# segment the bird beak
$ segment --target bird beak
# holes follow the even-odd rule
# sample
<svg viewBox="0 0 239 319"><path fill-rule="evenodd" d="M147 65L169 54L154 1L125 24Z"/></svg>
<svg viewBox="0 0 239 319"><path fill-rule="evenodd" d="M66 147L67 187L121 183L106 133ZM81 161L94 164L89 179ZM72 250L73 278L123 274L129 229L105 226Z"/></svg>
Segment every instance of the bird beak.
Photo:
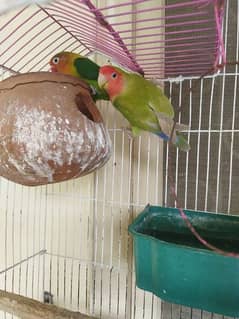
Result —
<svg viewBox="0 0 239 319"><path fill-rule="evenodd" d="M106 84L108 83L106 82L108 82L103 74L99 73L98 79L98 83L99 87L104 89Z"/></svg>
<svg viewBox="0 0 239 319"><path fill-rule="evenodd" d="M53 72L57 72L57 68L52 64L50 64L50 71Z"/></svg>
<svg viewBox="0 0 239 319"><path fill-rule="evenodd" d="M57 69L53 67L50 68L51 72L55 72L53 73L57 72Z"/></svg>

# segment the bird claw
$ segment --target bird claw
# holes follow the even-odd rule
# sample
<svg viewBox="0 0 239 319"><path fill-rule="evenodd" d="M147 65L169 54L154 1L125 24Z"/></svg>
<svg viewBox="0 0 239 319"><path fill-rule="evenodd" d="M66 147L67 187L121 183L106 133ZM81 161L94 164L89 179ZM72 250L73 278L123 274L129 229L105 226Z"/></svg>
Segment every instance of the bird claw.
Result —
<svg viewBox="0 0 239 319"><path fill-rule="evenodd" d="M90 85L92 95L95 96L97 93L96 89L94 89L96 88Z"/></svg>

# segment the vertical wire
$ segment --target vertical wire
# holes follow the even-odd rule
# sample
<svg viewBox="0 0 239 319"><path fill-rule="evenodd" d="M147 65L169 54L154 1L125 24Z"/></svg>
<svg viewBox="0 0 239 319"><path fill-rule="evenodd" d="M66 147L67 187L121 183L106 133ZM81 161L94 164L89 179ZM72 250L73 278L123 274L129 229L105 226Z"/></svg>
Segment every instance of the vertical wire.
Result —
<svg viewBox="0 0 239 319"><path fill-rule="evenodd" d="M189 152L187 152L186 157L186 164L185 181L185 194L184 203L186 209L188 205L187 201L188 199L188 178L189 160ZM190 88L189 95L189 127L191 127L192 123L192 80L190 80L189 83L189 90ZM190 143L191 133L189 129L188 136L188 142L190 146Z"/></svg>
<svg viewBox="0 0 239 319"><path fill-rule="evenodd" d="M64 209L63 214L64 214L62 219L64 222L65 241L65 256L66 256L67 256L67 252L68 236L67 237L68 233L67 231L68 229L68 222L67 213L67 209L66 205L63 205ZM67 299L66 292L66 288L67 270L67 261L66 257L64 259L64 264L63 277L64 275L63 282L63 298L64 306L66 306L66 297ZM68 192L69 188L69 183L64 184L66 185L65 191Z"/></svg>
<svg viewBox="0 0 239 319"><path fill-rule="evenodd" d="M234 140L235 135L234 131L235 127L236 107L237 97L237 89L238 79L238 75L235 75L234 87L233 102L232 122L231 128L232 128L231 138L230 153L229 175L230 176L229 181L228 199L228 203L227 212L230 213L231 209L231 203L232 183L233 163L233 159L234 151L236 152L236 150L234 150ZM239 41L237 36L236 47L236 61L238 61L239 59ZM239 6L237 2L237 35L239 35ZM235 73L238 74L238 64L236 64L235 69Z"/></svg>
<svg viewBox="0 0 239 319"><path fill-rule="evenodd" d="M155 182L155 188L154 199L155 205L159 204L159 195L160 197L159 192L159 166L160 162L159 159L160 143L157 143L156 156L156 170L155 175L156 173ZM161 202L160 204L162 204Z"/></svg>
<svg viewBox="0 0 239 319"><path fill-rule="evenodd" d="M39 204L38 215L38 223L39 227L38 236L38 243L37 252L40 252L42 248L41 245L41 234L42 226L41 228L42 223L41 219L42 205L42 185L39 190L38 197ZM37 282L36 297L39 301L40 291L40 270L41 258L42 258L40 253L37 257L38 261L37 270Z"/></svg>
<svg viewBox="0 0 239 319"><path fill-rule="evenodd" d="M73 258L71 260L70 279L70 304L72 308L73 306L73 288L74 270L74 263L76 244L76 233L75 231L73 235L72 233L72 254ZM73 201L74 199L74 207L76 206L77 208L77 198L76 193L77 195L76 189L77 191L75 180L73 180L72 183L74 196ZM76 209L73 209L73 214L72 219L74 224L72 225L77 225L77 213ZM78 302L78 297L77 299L77 304ZM78 279L79 281L79 278ZM79 308L78 309L79 311Z"/></svg>
<svg viewBox="0 0 239 319"><path fill-rule="evenodd" d="M136 191L136 205L139 205L139 198L140 172L141 158L140 153L141 155L141 146L142 138L140 135L138 138L138 144L134 142L132 165L134 165L135 164L136 156L137 147L138 145L137 162L138 164L137 171L136 186L135 184L133 180L132 180L131 184L132 190L131 196L132 202L132 218L134 214L134 188ZM135 52L135 58L137 58L137 47L136 43L137 27L137 14L133 15L131 15L132 23L132 38L131 40L133 52ZM131 280L132 290L131 290L133 293L133 285L134 287L134 307L132 307L132 301L130 306L131 307L131 311L130 313L131 317L135 318L136 308L136 282L133 283L134 278L133 277L133 272L131 274ZM133 0L132 6L132 10L137 12L137 1ZM133 264L132 260L133 256L133 251L132 249L130 253L132 269L133 270Z"/></svg>
<svg viewBox="0 0 239 319"><path fill-rule="evenodd" d="M5 269L7 269L8 265L8 205L8 197L9 187L9 183L7 180L6 195L6 200L5 217ZM4 280L5 282L4 289L7 290L7 274L8 276L7 270L4 275Z"/></svg>
<svg viewBox="0 0 239 319"><path fill-rule="evenodd" d="M20 203L21 203L20 208L20 212L19 210L20 215L19 234L19 256L20 262L22 259L22 246L23 242L22 238L23 234L22 229L23 225L21 224L23 223L22 218L23 194L23 186L21 186L20 189L21 194L21 198ZM19 287L18 292L20 295L21 291L21 283L22 267L22 263L20 263L19 270Z"/></svg>
<svg viewBox="0 0 239 319"><path fill-rule="evenodd" d="M30 208L30 198L31 198L30 194L30 190L28 190L28 194L27 207L27 217L26 215L27 223L27 231L26 229L27 235L27 257L29 257L30 253L30 247L29 243L31 243L30 232L30 213L31 215ZM28 295L28 291L29 273L29 260L27 261L26 270L26 296L30 296L30 292Z"/></svg>
<svg viewBox="0 0 239 319"><path fill-rule="evenodd" d="M71 246L72 259L68 261L69 277L69 283L70 287L68 291L69 293L69 303L71 306L71 308L76 307L75 301L75 299L73 304L73 284L77 278L74 272L74 267L76 263L75 258L76 236L76 232L74 231L70 237L69 235L69 246L68 244L69 250ZM72 180L71 185L69 184L68 188L70 189L68 190L72 189L73 195L73 204L71 209L72 213L71 214L72 218L71 220L71 224L68 223L68 233L70 234L70 230L69 229L74 228L74 224L75 226L77 221L76 218L76 211L75 207L77 207L76 204L76 199L78 198L76 188L75 180ZM66 209L66 211L68 207L67 205Z"/></svg>
<svg viewBox="0 0 239 319"><path fill-rule="evenodd" d="M178 178L179 162L179 151L177 147L176 152L176 159L175 176L175 189L177 195L178 189ZM179 94L178 107L181 107L182 101L182 81L180 81L179 86ZM181 121L181 112L179 112L179 124ZM176 203L175 204L176 206Z"/></svg>
<svg viewBox="0 0 239 319"><path fill-rule="evenodd" d="M147 138L148 140L147 147L148 145L147 154L147 161L146 178L146 202L148 203L150 201L149 194L149 183L150 167L150 162L151 146L151 137L149 133Z"/></svg>
<svg viewBox="0 0 239 319"><path fill-rule="evenodd" d="M91 263L87 263L88 277L87 275L88 281L87 288L87 292L86 296L87 296L86 308L87 312L89 312L91 300L91 293L92 287L91 283L92 273L92 267L93 269L92 261ZM91 245L90 241L90 237L91 225L90 217L88 214L87 223L87 245L90 250L90 245ZM90 266L90 271L89 269Z"/></svg>
<svg viewBox="0 0 239 319"><path fill-rule="evenodd" d="M154 315L154 305L156 301L157 296L156 298L154 294L152 294L152 298L151 309L151 317L150 315L151 319L153 319Z"/></svg>
<svg viewBox="0 0 239 319"><path fill-rule="evenodd" d="M89 309L90 313L95 313L96 293L96 269L95 265L97 260L98 246L98 198L99 180L98 176L99 174L97 170L94 174L93 196L93 208L92 206L93 212L93 235L92 248L93 246L92 253L93 264L92 271L92 283L93 281L92 288L92 293L91 304L89 305ZM78 297L78 305L79 303L79 295ZM79 286L78 284L78 288L79 290ZM80 277L80 272L79 275Z"/></svg>
<svg viewBox="0 0 239 319"><path fill-rule="evenodd" d="M60 254L60 239L61 241L60 232L60 225L61 215L61 211L59 203L58 202L57 213L57 256L56 260L57 266L57 272L56 270L57 276L57 280L56 278L57 284L57 289L56 287L57 295L57 302L59 302L60 296ZM59 193L61 193L61 190L62 186L63 185L59 184L59 188L58 189Z"/></svg>
<svg viewBox="0 0 239 319"><path fill-rule="evenodd" d="M212 78L211 86L211 90L209 108L209 113L208 132L208 140L207 157L207 161L206 178L205 197L205 201L204 210L208 210L208 200L209 182L210 163L211 145L211 134L212 116L213 103L214 93L215 81L215 77Z"/></svg>
<svg viewBox="0 0 239 319"><path fill-rule="evenodd" d="M133 284L133 261L132 254L131 239L128 233L127 238L128 236L127 245L127 262L128 266L126 278L126 283L125 304L125 317L127 318L131 318L132 316L132 306ZM129 169L128 190L128 217L127 221L129 225L133 216L133 198L134 200L133 183L134 183L133 176L134 154L135 156L134 147L134 143L133 139L129 139Z"/></svg>
<svg viewBox="0 0 239 319"><path fill-rule="evenodd" d="M111 205L110 209L111 213L111 217L110 238L110 257L109 266L111 270L113 266L113 255L114 235L114 212L113 214L114 208L114 196L115 178L115 174L116 154L116 129L113 129L113 160L112 158L113 163L112 172L111 191ZM112 271L110 271L109 290L109 314L111 311L111 304L110 299L112 287ZM122 179L122 174L121 177Z"/></svg>
<svg viewBox="0 0 239 319"><path fill-rule="evenodd" d="M14 266L15 262L15 217L15 200L13 200L12 213L12 263ZM15 280L15 267L13 267L12 274L12 292L16 291L15 290L14 288ZM14 182L13 191L13 197L15 198L16 189L16 185Z"/></svg>
<svg viewBox="0 0 239 319"><path fill-rule="evenodd" d="M134 300L133 311L132 311L133 313L133 317L131 318L135 319L136 318L135 314L136 316L136 302L137 304L136 297L136 293L137 291L136 290L137 288L135 283L134 288Z"/></svg>
<svg viewBox="0 0 239 319"><path fill-rule="evenodd" d="M88 307L88 287L89 277L88 279L89 272L89 268L88 270L89 264L86 264L85 267L86 276L85 277L85 285L86 289L85 294L85 309L89 308Z"/></svg>
<svg viewBox="0 0 239 319"><path fill-rule="evenodd" d="M137 161L138 159L137 164L138 164L137 169L137 179L136 194L137 194L136 201L136 206L139 206L140 204L139 194L140 192L140 175L141 159L141 150L142 138L140 135L138 138L138 152Z"/></svg>
<svg viewBox="0 0 239 319"><path fill-rule="evenodd" d="M120 191L119 196L120 206L120 210L119 215L120 213L119 232L118 251L118 269L120 269L121 265L121 258L122 242L123 238L122 233L122 220L123 216L122 215L122 208L121 204L123 200L123 192L124 170L125 146L125 134L126 133L122 132L122 145L121 160L120 177L121 175ZM120 300L119 293L119 289L120 283L118 283L118 302L117 317L119 317L119 304ZM120 280L120 274L118 271L117 276L118 274L118 280ZM127 302L127 300L125 300L125 305ZM126 289L127 291L127 286Z"/></svg>
<svg viewBox="0 0 239 319"><path fill-rule="evenodd" d="M93 196L93 208L92 206L93 212L93 228L92 257L93 261L92 266L92 278L91 278L93 283L91 289L92 287L92 297L90 300L89 307L89 311L93 313L94 314L95 313L96 301L96 283L97 275L96 266L98 250L99 241L98 236L98 226L99 220L98 222L99 196L98 192L99 190L99 173L96 171L94 174ZM96 23L95 32L96 32L95 37L95 41L100 41L98 31L99 26ZM99 5L99 0L96 0L95 2L97 9ZM103 106L104 102L98 102L100 107ZM105 124L108 129L108 119L107 119ZM97 63L97 54L95 54L96 61ZM104 205L104 202L102 202L102 205ZM104 242L102 241L101 245Z"/></svg>
<svg viewBox="0 0 239 319"><path fill-rule="evenodd" d="M140 176L141 158L141 150L142 140L142 136L139 136L138 139L138 144L137 161L137 167L136 190L136 207L139 207L140 203ZM133 307L134 314L133 318L135 318L136 311L137 297L137 292L136 283L134 283L134 309ZM134 185L133 186L134 188Z"/></svg>
<svg viewBox="0 0 239 319"><path fill-rule="evenodd" d="M94 174L95 178L95 183L94 187L95 193L94 211L94 215L93 220L94 218L93 225L93 263L95 264L97 260L98 246L98 221L98 200L99 194L98 196L99 184L99 173L97 172ZM92 277L93 283L93 287L92 306L92 312L94 315L95 311L96 293L96 270L94 266L93 268L93 279Z"/></svg>
<svg viewBox="0 0 239 319"><path fill-rule="evenodd" d="M48 196L48 192L47 185L44 189L44 219L43 238L43 248L45 251L47 246L46 243L47 231L47 227L48 213L47 206L48 200L47 202ZM42 280L42 284L43 292L47 289L45 287L46 285L46 267L47 267L46 263L47 261L46 254L44 254L43 257L43 265L42 276L43 276ZM46 252L48 252L47 250Z"/></svg>
<svg viewBox="0 0 239 319"><path fill-rule="evenodd" d="M50 214L50 224L51 228L50 237L50 251L53 252L53 235L55 235L57 240L57 235L54 231L53 224L54 226L54 221L53 218L54 218L53 214ZM53 263L53 257L51 253L49 263L49 270L50 274L49 279L49 290L52 291L52 281ZM55 213L57 212L55 207L54 206L54 198L52 198L51 201L51 205L50 207L52 212L54 212L55 217L56 215ZM51 184L49 187L48 185L48 189L50 188L52 191L53 187ZM58 222L56 221L55 221L56 224ZM55 260L57 259L55 258L54 258Z"/></svg>
<svg viewBox="0 0 239 319"><path fill-rule="evenodd" d="M168 194L169 180L169 145L167 142L166 147L166 160L165 177L165 206L168 206L169 202Z"/></svg>
<svg viewBox="0 0 239 319"><path fill-rule="evenodd" d="M166 159L165 176L165 199L164 199L166 207L168 204L168 187L169 183L168 179L169 179L168 173L169 173L168 167L169 163L168 158L169 160L169 147L167 142L166 151ZM172 81L170 81L169 98L169 99L171 103L172 95L172 85L173 85Z"/></svg>
<svg viewBox="0 0 239 319"><path fill-rule="evenodd" d="M223 119L224 108L225 88L225 70L223 71L222 82L221 102L220 127L219 138L218 157L217 176L216 196L216 212L218 212L219 206L219 202L220 184L220 180L221 175L220 173L221 163L222 139ZM225 28L225 55L227 51L228 27L228 17L229 3L227 0L226 5L226 9Z"/></svg>
<svg viewBox="0 0 239 319"><path fill-rule="evenodd" d="M199 180L199 176L200 158L200 148L201 136L200 129L201 131L202 113L202 107L203 91L204 79L201 79L200 84L200 90L199 109L199 115L198 124L198 128L197 151L197 158L196 171L196 175L195 182L196 180L195 191L195 207L194 205L195 211L198 207L198 196Z"/></svg>
<svg viewBox="0 0 239 319"><path fill-rule="evenodd" d="M41 197L42 190L42 186L41 186L38 193L39 208L38 209L38 219L37 223L39 228L38 235L38 243L37 250L35 251L39 252L42 249L41 244L41 239L42 223L41 219L42 205L42 195ZM42 258L40 253L37 257L36 263L38 261L36 268L37 276L37 282L36 287L37 285L35 297L38 301L39 300L40 292L40 270L41 258Z"/></svg>
<svg viewBox="0 0 239 319"><path fill-rule="evenodd" d="M146 177L146 202L147 204L150 200L149 195L149 187L150 163L151 145L151 137L149 133L148 132L147 141L148 139L147 147L148 145L147 152L147 160ZM143 319L145 318L146 298L146 293L144 290L143 299L143 307L142 305L143 311Z"/></svg>
<svg viewBox="0 0 239 319"><path fill-rule="evenodd" d="M33 249L32 254L34 254L36 250L36 234L35 230L36 222L36 211L34 206L33 223L32 227L33 233ZM32 288L32 299L34 296L34 292L35 276L35 258L33 258L32 263L32 285L31 290ZM34 205L36 205L36 187L34 190L34 198L33 196Z"/></svg>
<svg viewBox="0 0 239 319"><path fill-rule="evenodd" d="M103 185L103 199L102 218L102 229L101 236L102 240L101 251L101 264L104 264L104 254L105 236L105 215L106 197L106 187L107 171L105 166L103 170L104 170ZM103 281L102 274L103 270L101 267L100 272L101 276L100 285L100 318L102 315L102 306L103 298L102 294L103 290Z"/></svg>
<svg viewBox="0 0 239 319"><path fill-rule="evenodd" d="M81 283L81 264L79 261L78 270L78 275L77 290L77 308L79 312L80 309L80 299Z"/></svg>
<svg viewBox="0 0 239 319"><path fill-rule="evenodd" d="M117 311L116 309L117 318L119 318L120 314L120 274L118 270L117 275L117 287L118 285L117 294ZM111 271L112 273L112 269L111 267Z"/></svg>

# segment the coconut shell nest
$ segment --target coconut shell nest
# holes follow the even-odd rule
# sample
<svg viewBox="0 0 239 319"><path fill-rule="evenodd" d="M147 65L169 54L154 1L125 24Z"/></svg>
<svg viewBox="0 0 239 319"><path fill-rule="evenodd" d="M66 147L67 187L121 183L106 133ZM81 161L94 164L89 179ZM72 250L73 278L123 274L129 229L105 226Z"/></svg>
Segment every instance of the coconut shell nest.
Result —
<svg viewBox="0 0 239 319"><path fill-rule="evenodd" d="M85 175L104 165L111 155L111 144L108 132L104 125L102 117L90 95L90 88L85 82L71 76L46 72L38 72L16 75L0 82L0 175L14 182L29 186L60 182Z"/></svg>

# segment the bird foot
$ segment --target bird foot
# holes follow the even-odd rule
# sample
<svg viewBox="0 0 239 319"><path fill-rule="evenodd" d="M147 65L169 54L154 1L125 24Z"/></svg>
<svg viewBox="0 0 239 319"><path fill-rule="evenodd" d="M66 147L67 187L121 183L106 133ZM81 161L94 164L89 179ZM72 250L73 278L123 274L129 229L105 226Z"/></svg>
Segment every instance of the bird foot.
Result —
<svg viewBox="0 0 239 319"><path fill-rule="evenodd" d="M94 97L97 93L96 89L92 86L90 85L91 91L91 93Z"/></svg>

